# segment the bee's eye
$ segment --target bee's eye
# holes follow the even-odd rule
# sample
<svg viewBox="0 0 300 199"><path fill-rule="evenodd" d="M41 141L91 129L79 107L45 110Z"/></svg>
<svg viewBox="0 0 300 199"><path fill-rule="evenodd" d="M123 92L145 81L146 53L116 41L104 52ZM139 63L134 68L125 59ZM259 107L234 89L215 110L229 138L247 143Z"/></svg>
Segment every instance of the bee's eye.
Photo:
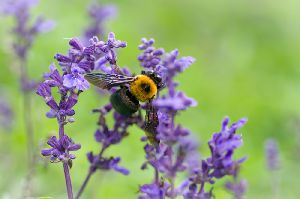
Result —
<svg viewBox="0 0 300 199"><path fill-rule="evenodd" d="M143 83L142 82L141 87L146 93L149 93L150 91L150 85L148 84Z"/></svg>

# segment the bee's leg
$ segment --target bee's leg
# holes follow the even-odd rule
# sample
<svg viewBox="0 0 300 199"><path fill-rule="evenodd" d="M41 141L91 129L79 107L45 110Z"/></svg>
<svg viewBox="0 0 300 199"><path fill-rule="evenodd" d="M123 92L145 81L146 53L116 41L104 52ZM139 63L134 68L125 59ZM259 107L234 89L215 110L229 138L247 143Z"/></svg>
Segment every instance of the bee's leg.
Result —
<svg viewBox="0 0 300 199"><path fill-rule="evenodd" d="M112 69L116 72L121 75L125 75L122 71L120 67L115 63L112 64Z"/></svg>

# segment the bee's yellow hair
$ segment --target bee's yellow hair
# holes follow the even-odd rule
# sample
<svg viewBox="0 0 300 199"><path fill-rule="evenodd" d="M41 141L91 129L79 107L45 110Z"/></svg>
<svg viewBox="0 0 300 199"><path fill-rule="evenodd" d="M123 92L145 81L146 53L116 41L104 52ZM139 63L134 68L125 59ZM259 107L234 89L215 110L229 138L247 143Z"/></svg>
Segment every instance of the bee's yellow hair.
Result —
<svg viewBox="0 0 300 199"><path fill-rule="evenodd" d="M140 101L143 102L150 100L156 95L157 91L157 87L154 81L149 77L145 75L137 75L135 81L134 81L131 83L130 88L131 93ZM150 86L150 88L149 92L145 92L143 88L142 87L143 84L146 85Z"/></svg>

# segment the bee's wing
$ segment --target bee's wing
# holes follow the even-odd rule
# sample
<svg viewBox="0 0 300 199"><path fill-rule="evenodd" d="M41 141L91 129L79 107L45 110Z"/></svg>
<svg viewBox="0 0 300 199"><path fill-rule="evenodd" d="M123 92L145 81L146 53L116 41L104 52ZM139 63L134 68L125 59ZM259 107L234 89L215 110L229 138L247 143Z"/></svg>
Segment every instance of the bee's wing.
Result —
<svg viewBox="0 0 300 199"><path fill-rule="evenodd" d="M87 81L94 85L103 89L109 89L113 87L122 85L128 83L130 83L135 80L135 77L131 77L123 75L111 74L93 73L89 73L84 76Z"/></svg>

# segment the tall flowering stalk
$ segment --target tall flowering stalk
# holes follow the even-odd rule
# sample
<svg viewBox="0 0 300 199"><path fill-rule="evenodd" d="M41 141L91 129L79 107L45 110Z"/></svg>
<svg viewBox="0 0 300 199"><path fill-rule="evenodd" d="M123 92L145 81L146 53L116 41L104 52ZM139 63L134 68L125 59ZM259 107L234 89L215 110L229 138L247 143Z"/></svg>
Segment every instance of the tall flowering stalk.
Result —
<svg viewBox="0 0 300 199"><path fill-rule="evenodd" d="M50 65L50 72L44 75L44 81L37 87L37 94L43 97L46 104L50 107L50 111L45 115L49 118L56 118L57 120L59 130L58 137L52 136L47 143L52 148L44 149L41 152L43 156L49 156L51 163L62 162L63 166L68 196L69 199L73 199L73 193L71 179L69 169L72 165L72 160L75 159L75 155L68 153L71 151L75 151L80 149L80 144L75 144L72 140L66 133L64 127L67 124L75 120L71 117L75 115L74 107L78 101L79 94L89 88L89 83L84 79L83 75L94 70L95 64L100 59L104 59L110 62L115 62L116 60L114 49L125 47L127 43L116 40L114 34L110 33L106 42L103 41L99 41L97 37L93 37L90 41L90 45L85 46L78 40L74 38L69 41L70 48L67 55L57 54L54 56L61 68L61 73L54 64ZM56 100L52 93L53 89L57 89L60 97Z"/></svg>
<svg viewBox="0 0 300 199"><path fill-rule="evenodd" d="M28 54L35 40L36 36L42 33L50 31L54 25L53 21L46 20L41 16L34 19L30 14L30 9L38 3L38 0L4 0L0 2L0 11L5 15L11 16L15 19L15 24L11 31L14 37L12 48L17 62L19 66L19 77L20 85L23 96L24 118L25 125L27 138L28 158L29 162L28 185L27 186L30 186L30 179L33 172L35 161L34 141L33 124L31 102L31 92L35 89L37 85L36 81L30 79L28 73ZM28 187L24 189L31 189Z"/></svg>
<svg viewBox="0 0 300 199"><path fill-rule="evenodd" d="M97 171L113 170L128 176L129 172L126 168L121 167L118 163L121 161L121 157L105 157L104 154L107 149L112 146L118 144L129 134L127 130L129 126L134 125L143 126L143 120L140 113L128 117L121 115L115 111L110 103L99 109L94 109L93 112L99 114L98 123L97 121L98 127L94 135L95 141L100 144L100 149L96 154L92 152L87 152L87 158L90 164L89 169L87 175L78 192L75 198L77 199L81 196L87 185L92 175ZM116 53L113 49L113 46L118 47L124 48L127 44L121 41L115 41L115 40L110 43L111 48L104 48L99 59L95 63L95 69L104 73L114 74L118 74L121 72L127 75L131 75L128 69L124 68L120 69L117 65L117 58ZM109 113L113 114L114 122L113 127L110 129L106 122L106 117ZM114 37L113 33L109 33L109 40ZM112 93L117 90L113 88L109 91Z"/></svg>
<svg viewBox="0 0 300 199"><path fill-rule="evenodd" d="M6 131L10 131L12 127L13 113L12 109L10 105L7 100L2 95L0 98L0 128L6 130Z"/></svg>
<svg viewBox="0 0 300 199"><path fill-rule="evenodd" d="M86 27L84 32L83 35L83 40L84 42L88 42L90 38L91 38L95 36L99 37L100 39L104 36L106 31L104 26L107 21L115 16L117 12L117 8L113 5L103 5L95 1L91 1L93 2L89 5L87 9L90 21L90 24Z"/></svg>
<svg viewBox="0 0 300 199"><path fill-rule="evenodd" d="M225 188L232 193L235 199L245 199L245 193L247 189L247 181L244 179L239 180L235 175L234 178L232 182L228 181L225 185Z"/></svg>
<svg viewBox="0 0 300 199"><path fill-rule="evenodd" d="M189 179L190 183L188 187L188 191L183 195L188 199L193 198L197 198L204 199L212 197L212 189L208 192L205 191L205 184L214 184L216 180L222 178L226 176L233 176L235 179L239 171L240 164L244 162L246 158L244 157L237 160L233 160L234 151L243 144L241 136L235 132L245 124L247 120L243 118L236 122L229 126L229 118L225 118L223 121L221 131L213 134L212 138L209 140L208 144L211 152L211 156L206 159L202 160L199 168L194 169L194 173ZM226 184L227 188L235 191L236 187L231 184ZM242 189L236 191L244 192L244 187L242 184Z"/></svg>
<svg viewBox="0 0 300 199"><path fill-rule="evenodd" d="M270 171L274 171L279 169L280 167L279 150L277 141L274 139L270 139L272 138L265 140L265 151L266 163L267 167Z"/></svg>
<svg viewBox="0 0 300 199"><path fill-rule="evenodd" d="M269 172L270 172L271 180L271 186L272 190L273 198L280 198L280 184L279 186L280 181L279 177L278 172L280 169L280 164L279 149L278 144L276 140L272 138L270 138L265 141L265 152L266 166Z"/></svg>
<svg viewBox="0 0 300 199"><path fill-rule="evenodd" d="M159 124L157 128L156 137L160 142L158 146L146 144L145 148L147 162L141 168L145 169L147 165L151 165L154 169L154 179L152 183L140 186L140 190L143 194L140 199L156 198L158 199L167 197L172 198L182 195L187 199L212 198L212 190L206 192L204 188L206 183L213 184L216 179L229 175L236 176L238 171L239 166L244 160L244 158L236 161L232 160L232 156L236 148L242 145L241 136L234 133L245 124L246 119L242 119L228 128L229 118L224 119L221 132L213 135L212 139L208 142L211 152L211 157L199 162L197 150L197 146L190 137L191 132L180 125L176 125L174 121L176 116L179 112L196 105L195 101L184 94L184 92L176 90L178 83L174 81L174 77L190 66L195 60L191 57L186 57L178 58L178 50L176 49L169 53L165 54L163 49L153 47L154 39L147 40L142 38L142 43L138 48L144 52L138 58L144 68L153 70L160 74L168 91L168 93L155 99L153 103L158 112ZM178 186L175 185L178 172L193 171L189 179L184 181Z"/></svg>
<svg viewBox="0 0 300 199"><path fill-rule="evenodd" d="M87 175L81 187L76 196L76 199L80 197L84 190L91 176L98 170L106 171L107 170L113 170L128 176L129 172L126 168L122 167L118 164L122 158L118 157L105 157L104 154L107 149L112 146L120 143L124 138L128 136L129 132L127 131L128 127L132 125L141 123L142 119L140 114L136 114L130 117L125 117L116 112L112 110L112 105L109 103L101 108L93 110L94 113L99 113L98 127L94 135L96 142L101 143L99 152L95 154L92 152L87 153L87 158L90 164L89 170ZM113 116L115 122L112 128L109 128L106 122L105 118L107 114L112 112Z"/></svg>
<svg viewBox="0 0 300 199"><path fill-rule="evenodd" d="M194 62L194 58L188 57L178 58L178 51L177 49L167 54L164 53L164 49L161 48L157 49L153 47L154 41L153 39L147 40L142 38L142 43L139 47L139 49L144 51L138 57L142 67L156 71L162 77L164 84L168 90L167 94L158 97L153 103L157 111L159 123L156 130L157 132L156 139L160 142L157 146L149 144L145 145L144 149L146 153L146 157L147 161L143 164L142 169L146 169L148 164L154 168L154 178L152 183L140 186L140 192L145 193L138 198L166 198L164 197L175 198L179 193L179 187L176 187L175 182L177 175L177 173L185 171L188 167L189 153L198 156L197 151L197 145L187 138L190 133L190 131L180 125L175 125L175 117L178 112L185 110L189 107L196 105L196 101L188 97L182 91L176 91L176 87L178 83L174 81L174 77L181 72L182 72Z"/></svg>

